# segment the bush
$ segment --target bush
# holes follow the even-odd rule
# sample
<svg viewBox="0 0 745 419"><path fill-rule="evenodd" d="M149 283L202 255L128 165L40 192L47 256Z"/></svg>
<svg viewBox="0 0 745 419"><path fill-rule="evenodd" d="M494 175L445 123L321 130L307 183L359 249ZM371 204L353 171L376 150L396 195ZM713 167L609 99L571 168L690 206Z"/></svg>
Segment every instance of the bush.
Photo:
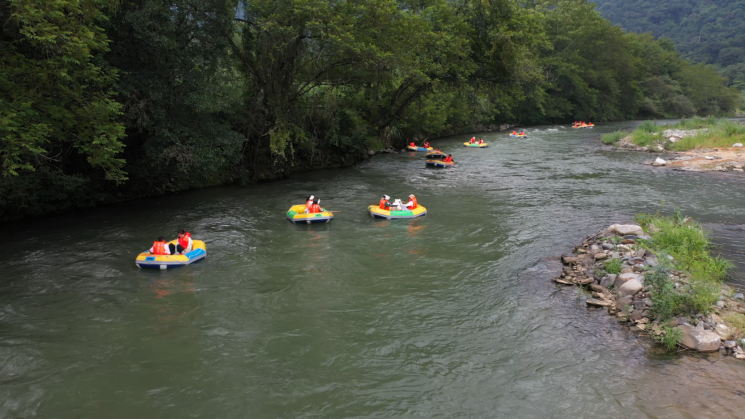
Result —
<svg viewBox="0 0 745 419"><path fill-rule="evenodd" d="M677 348L683 338L682 331L678 327L663 326L663 331L662 335L658 336L652 336L655 340L665 346L668 351L671 351Z"/></svg>
<svg viewBox="0 0 745 419"><path fill-rule="evenodd" d="M672 317L679 305L678 299L676 295L674 287L669 278L670 272L667 268L658 268L648 273L645 277L645 281L650 288L651 299L653 303L652 310L655 315L660 317L663 321Z"/></svg>
<svg viewBox="0 0 745 419"><path fill-rule="evenodd" d="M604 262L605 270L607 273L612 274L619 274L621 270L621 260L617 258L613 258Z"/></svg>
<svg viewBox="0 0 745 419"><path fill-rule="evenodd" d="M601 141L605 144L614 144L618 142L623 136L624 133L621 131L617 131L615 132L601 135Z"/></svg>
<svg viewBox="0 0 745 419"><path fill-rule="evenodd" d="M645 131L636 130L632 134L632 140L637 146L643 147L651 144L656 141L661 139L661 137L657 137L652 133Z"/></svg>
<svg viewBox="0 0 745 419"><path fill-rule="evenodd" d="M658 131L658 127L655 122L651 121L643 121L637 128L638 131L641 131L649 133L654 133Z"/></svg>

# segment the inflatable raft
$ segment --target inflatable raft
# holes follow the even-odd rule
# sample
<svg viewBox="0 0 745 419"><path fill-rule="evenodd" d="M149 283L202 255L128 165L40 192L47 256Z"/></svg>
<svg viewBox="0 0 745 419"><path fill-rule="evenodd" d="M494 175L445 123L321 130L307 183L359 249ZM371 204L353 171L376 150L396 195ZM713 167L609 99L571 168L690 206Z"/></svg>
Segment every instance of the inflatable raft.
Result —
<svg viewBox="0 0 745 419"><path fill-rule="evenodd" d="M465 142L462 144L466 147L479 148L484 148L488 147L488 143L485 142L480 144L479 143L475 143Z"/></svg>
<svg viewBox="0 0 745 419"><path fill-rule="evenodd" d="M573 125L572 128L575 129L580 129L593 128L594 126L594 124L584 124L580 125Z"/></svg>
<svg viewBox="0 0 745 419"><path fill-rule="evenodd" d="M455 162L445 162L444 160L448 155L440 151L431 151L426 154L426 167L438 167L442 168L445 167L454 166Z"/></svg>
<svg viewBox="0 0 745 419"><path fill-rule="evenodd" d="M413 210L395 211L391 211L380 209L379 205L372 205L368 207L368 213L374 218L389 219L387 220L398 219L408 219L420 217L426 215L427 211L426 208L420 205L419 204L417 208Z"/></svg>
<svg viewBox="0 0 745 419"><path fill-rule="evenodd" d="M416 151L421 152L434 150L433 149L431 146L430 148L418 147L407 146L407 149L410 151Z"/></svg>
<svg viewBox="0 0 745 419"><path fill-rule="evenodd" d="M148 268L165 270L168 269L188 265L206 257L206 247L204 242L200 240L193 240L193 249L185 254L167 255L155 255L146 251L139 254L136 259L136 265L140 268ZM177 240L173 240L168 244L177 244Z"/></svg>
<svg viewBox="0 0 745 419"><path fill-rule="evenodd" d="M527 138L527 134L509 134L510 137L521 138Z"/></svg>
<svg viewBox="0 0 745 419"><path fill-rule="evenodd" d="M329 211L323 211L319 213L304 213L306 205L293 205L288 211L286 215L289 221L298 224L303 224L326 223L331 221L334 217L333 213Z"/></svg>

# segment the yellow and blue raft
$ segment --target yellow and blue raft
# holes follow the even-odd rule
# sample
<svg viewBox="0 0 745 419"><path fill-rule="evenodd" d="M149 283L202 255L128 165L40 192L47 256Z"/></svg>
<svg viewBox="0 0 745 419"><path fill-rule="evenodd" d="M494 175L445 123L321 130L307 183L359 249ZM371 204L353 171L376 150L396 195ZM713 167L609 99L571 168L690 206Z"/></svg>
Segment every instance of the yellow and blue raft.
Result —
<svg viewBox="0 0 745 419"><path fill-rule="evenodd" d="M368 208L368 213L374 218L378 218L391 220L396 219L408 219L420 217L426 215L427 211L425 207L418 205L416 209L410 210L407 209L402 211L392 211L380 209L379 205L370 205Z"/></svg>
<svg viewBox="0 0 745 419"><path fill-rule="evenodd" d="M333 220L334 216L332 212L325 210L319 213L305 213L306 205L293 205L288 211L286 215L289 221L298 224L304 224L327 223Z"/></svg>
<svg viewBox="0 0 745 419"><path fill-rule="evenodd" d="M510 137L521 138L527 138L527 134L509 134Z"/></svg>
<svg viewBox="0 0 745 419"><path fill-rule="evenodd" d="M488 143L485 142L480 144L479 143L475 143L465 142L462 144L466 147L479 148L484 148L488 147Z"/></svg>
<svg viewBox="0 0 745 419"><path fill-rule="evenodd" d="M409 145L407 148L410 151L430 151L434 149L431 147L427 148L421 147L413 147Z"/></svg>
<svg viewBox="0 0 745 419"><path fill-rule="evenodd" d="M156 255L152 254L147 251L140 253L136 258L136 265L140 268L148 268L164 270L177 267L185 266L205 258L206 256L206 247L204 242L200 240L193 240L192 250L182 255L178 254L174 255ZM176 244L178 240L173 240L168 244Z"/></svg>

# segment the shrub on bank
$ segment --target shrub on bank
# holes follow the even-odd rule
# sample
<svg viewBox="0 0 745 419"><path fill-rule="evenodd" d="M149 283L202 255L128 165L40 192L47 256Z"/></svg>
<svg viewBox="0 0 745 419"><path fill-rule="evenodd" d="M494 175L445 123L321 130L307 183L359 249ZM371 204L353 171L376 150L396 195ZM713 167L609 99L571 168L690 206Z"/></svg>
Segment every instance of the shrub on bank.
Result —
<svg viewBox="0 0 745 419"><path fill-rule="evenodd" d="M608 145L617 143L622 137L623 139L624 133L621 131L617 131L615 132L601 135L601 142Z"/></svg>

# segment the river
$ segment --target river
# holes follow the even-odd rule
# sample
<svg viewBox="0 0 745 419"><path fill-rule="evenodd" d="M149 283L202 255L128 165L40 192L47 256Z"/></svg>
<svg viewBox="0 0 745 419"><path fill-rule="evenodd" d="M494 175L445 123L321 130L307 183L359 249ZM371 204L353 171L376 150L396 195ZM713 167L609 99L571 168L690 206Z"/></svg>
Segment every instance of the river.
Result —
<svg viewBox="0 0 745 419"><path fill-rule="evenodd" d="M510 139L506 133L484 133L488 149L463 149L467 135L437 140L433 144L453 154L458 165L450 170L425 169L422 152L379 155L353 168L306 173L286 180L245 187L221 187L4 226L5 245L0 248L0 418L637 418L743 417L745 406L745 362L720 357L668 354L628 333L603 311L587 309L573 288L558 287L550 281L560 267L552 256L568 252L586 236L614 223L631 221L637 212L671 212L676 207L709 227L723 254L738 263L732 284L744 284L745 191L738 175L680 173L638 164L650 155L604 151L596 137L637 123L600 124L593 130L573 130L564 125L527 128L529 139ZM159 235L173 236L182 227L207 243L208 259L187 267L162 272L137 269L133 259ZM417 220L375 221L364 211L384 194L403 199L413 192L429 214ZM286 221L284 213L311 193L322 199L322 206L340 212L329 225L296 226Z"/></svg>

